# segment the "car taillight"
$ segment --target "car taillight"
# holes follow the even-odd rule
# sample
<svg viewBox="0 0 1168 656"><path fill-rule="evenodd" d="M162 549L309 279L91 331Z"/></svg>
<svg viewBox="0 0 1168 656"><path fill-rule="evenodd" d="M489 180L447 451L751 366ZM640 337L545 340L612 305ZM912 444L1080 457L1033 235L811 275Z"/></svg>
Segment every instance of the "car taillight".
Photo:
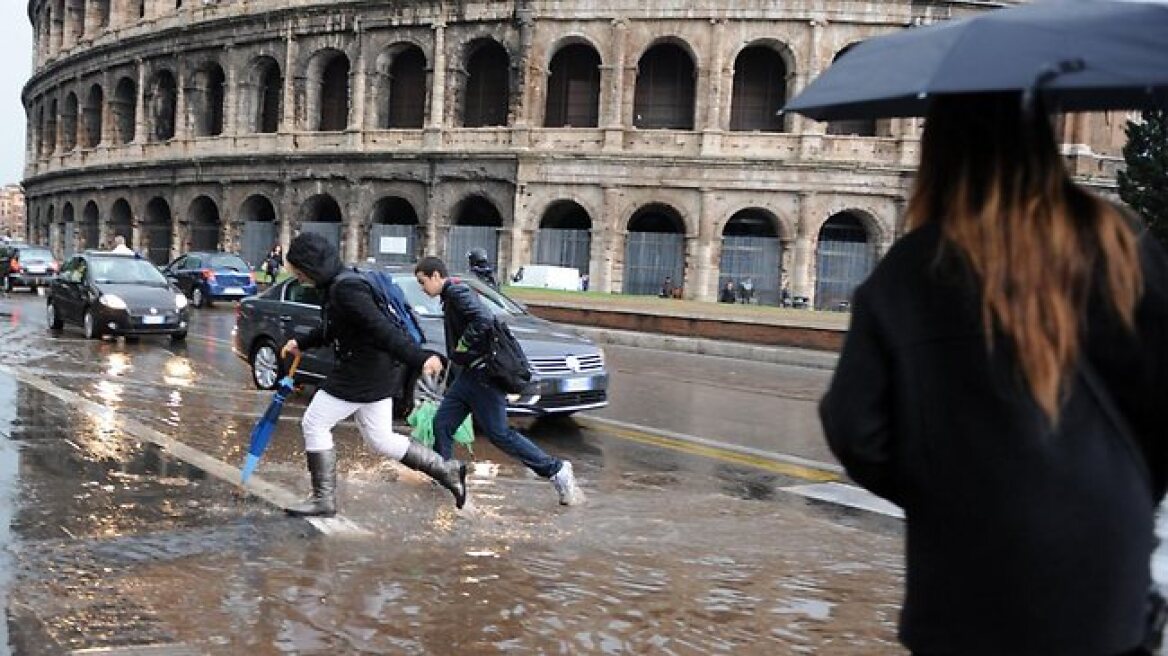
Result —
<svg viewBox="0 0 1168 656"><path fill-rule="evenodd" d="M19 273L21 270L21 265L17 259L14 258L10 260L9 269L10 273Z"/></svg>
<svg viewBox="0 0 1168 656"><path fill-rule="evenodd" d="M48 266L48 270L51 272L56 273L58 270L58 264L56 261L52 261Z"/></svg>
<svg viewBox="0 0 1168 656"><path fill-rule="evenodd" d="M203 279L210 282L215 280L215 274L213 270L207 269L203 269L201 272Z"/></svg>

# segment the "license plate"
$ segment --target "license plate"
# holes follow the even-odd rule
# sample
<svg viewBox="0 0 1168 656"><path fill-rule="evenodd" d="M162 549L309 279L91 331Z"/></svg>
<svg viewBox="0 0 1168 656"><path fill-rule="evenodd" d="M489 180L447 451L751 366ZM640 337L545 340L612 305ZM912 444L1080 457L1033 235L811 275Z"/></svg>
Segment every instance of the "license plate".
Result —
<svg viewBox="0 0 1168 656"><path fill-rule="evenodd" d="M585 377L583 378L571 378L563 380L561 386L561 390L564 392L569 392L588 391L592 387L590 378Z"/></svg>
<svg viewBox="0 0 1168 656"><path fill-rule="evenodd" d="M244 295L244 290L240 287L227 287L224 291L225 294L232 295Z"/></svg>
<svg viewBox="0 0 1168 656"><path fill-rule="evenodd" d="M27 268L30 274L43 274L46 272L46 268L42 266L40 267L35 266L31 266Z"/></svg>
<svg viewBox="0 0 1168 656"><path fill-rule="evenodd" d="M144 316L142 319L143 324L150 325L154 325L163 324L165 321L165 317L160 315L153 315L149 316Z"/></svg>

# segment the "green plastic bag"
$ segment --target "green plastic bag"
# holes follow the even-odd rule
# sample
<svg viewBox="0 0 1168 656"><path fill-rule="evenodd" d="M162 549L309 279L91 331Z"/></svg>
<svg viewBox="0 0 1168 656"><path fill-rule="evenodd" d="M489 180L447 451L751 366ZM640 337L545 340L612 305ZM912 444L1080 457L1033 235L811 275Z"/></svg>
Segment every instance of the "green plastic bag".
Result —
<svg viewBox="0 0 1168 656"><path fill-rule="evenodd" d="M435 440L433 428L433 423L438 407L437 401L427 400L417 405L408 417L407 422L413 429L411 433L413 439L424 446L432 447ZM460 444L473 454L473 447L474 435L472 418L469 414L455 432L453 437L456 444Z"/></svg>

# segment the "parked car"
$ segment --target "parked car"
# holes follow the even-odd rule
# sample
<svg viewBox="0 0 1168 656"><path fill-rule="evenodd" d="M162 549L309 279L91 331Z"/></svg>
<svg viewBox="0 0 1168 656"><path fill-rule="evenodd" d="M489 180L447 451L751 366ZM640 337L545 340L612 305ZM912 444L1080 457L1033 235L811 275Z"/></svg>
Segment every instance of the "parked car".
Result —
<svg viewBox="0 0 1168 656"><path fill-rule="evenodd" d="M179 257L163 268L162 272L177 285L197 308L208 307L216 300L237 300L258 293L254 274L246 263L239 255L222 252L190 252Z"/></svg>
<svg viewBox="0 0 1168 656"><path fill-rule="evenodd" d="M150 263L137 255L87 251L70 259L50 286L46 304L46 315L49 328L59 331L66 322L81 325L87 338L96 339L106 334L131 336L165 334L177 342L186 338L189 324L188 299Z"/></svg>
<svg viewBox="0 0 1168 656"><path fill-rule="evenodd" d="M39 286L48 286L57 274L58 262L48 247L18 242L10 242L0 246L0 273L3 277L2 287L5 292L10 292L17 287L27 287L32 293L36 293Z"/></svg>
<svg viewBox="0 0 1168 656"><path fill-rule="evenodd" d="M608 378L603 351L592 342L563 326L532 316L520 305L472 277L465 277L464 281L477 292L490 310L506 321L521 344L533 368L533 381L523 393L508 396L508 414L533 416L562 415L606 406ZM295 279L286 279L257 296L246 299L238 304L233 351L250 366L253 382L259 389L272 389L286 368L277 352L288 339L302 337L319 324L320 290L300 285ZM419 317L429 350L445 355L445 340L440 300L424 295L411 270L387 267ZM317 383L324 379L333 366L332 352L328 347L305 351L296 376L298 382ZM431 399L439 397L434 382L415 373L405 398L399 399L399 408L412 408L414 399Z"/></svg>

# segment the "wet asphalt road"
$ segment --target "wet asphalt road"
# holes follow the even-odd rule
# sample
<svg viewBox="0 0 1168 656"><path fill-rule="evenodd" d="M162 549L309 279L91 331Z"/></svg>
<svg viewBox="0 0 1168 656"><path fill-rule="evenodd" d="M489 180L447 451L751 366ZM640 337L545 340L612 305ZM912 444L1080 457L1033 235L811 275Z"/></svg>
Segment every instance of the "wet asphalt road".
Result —
<svg viewBox="0 0 1168 656"><path fill-rule="evenodd" d="M548 451L572 460L590 501L581 508L560 508L552 488L480 441L474 446L473 508L456 514L445 492L365 448L351 423L338 428L341 510L365 535L323 536L210 472L175 458L147 440L146 430L158 431L226 464L239 465L251 427L271 397L251 387L246 367L230 352L231 307L198 312L187 345L161 339L86 341L76 327L54 336L44 327L43 301L20 294L0 301L0 361L39 386L0 376L0 592L9 616L0 638L16 654L37 655L154 645L158 654L447 654L451 653L892 654L901 574L900 524L895 520L804 500L780 489L806 481L790 470L746 463L716 449L701 452L572 419L522 425ZM828 379L823 371L610 347L613 404L598 415L757 449L827 461L813 404ZM297 421L307 400L303 395L292 398L257 476L300 495L308 488ZM108 408L95 416L77 398Z"/></svg>

